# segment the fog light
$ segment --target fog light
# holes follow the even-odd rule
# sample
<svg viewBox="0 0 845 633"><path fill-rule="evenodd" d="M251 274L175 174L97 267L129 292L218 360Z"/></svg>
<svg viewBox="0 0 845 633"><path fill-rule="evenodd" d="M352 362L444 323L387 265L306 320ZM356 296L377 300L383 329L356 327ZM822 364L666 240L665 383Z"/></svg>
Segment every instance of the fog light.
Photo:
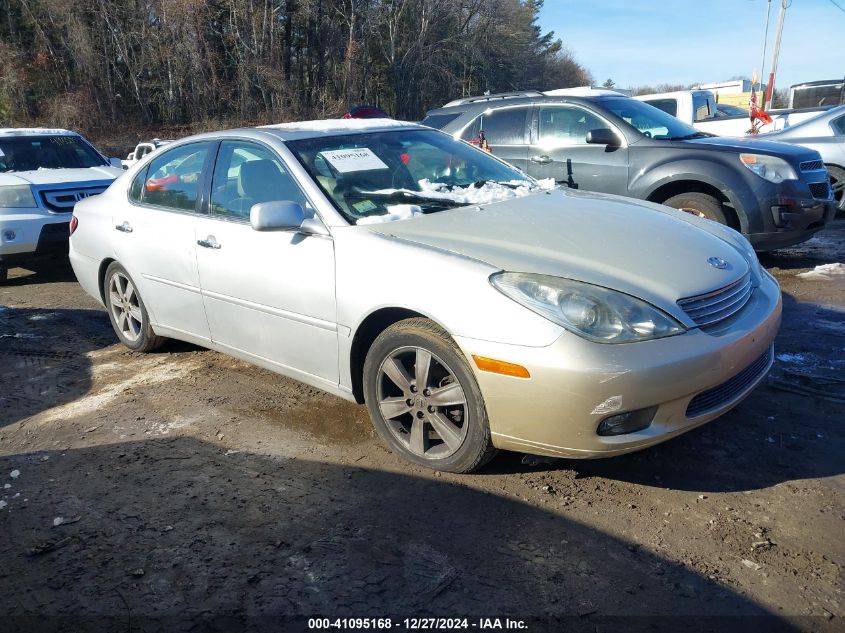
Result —
<svg viewBox="0 0 845 633"><path fill-rule="evenodd" d="M16 238L16 234L14 230L5 230L3 233L3 237L4 241L12 241Z"/></svg>
<svg viewBox="0 0 845 633"><path fill-rule="evenodd" d="M631 433L642 430L650 426L657 410L656 406L647 408L613 415L606 418L598 425L597 434L601 436L616 436Z"/></svg>

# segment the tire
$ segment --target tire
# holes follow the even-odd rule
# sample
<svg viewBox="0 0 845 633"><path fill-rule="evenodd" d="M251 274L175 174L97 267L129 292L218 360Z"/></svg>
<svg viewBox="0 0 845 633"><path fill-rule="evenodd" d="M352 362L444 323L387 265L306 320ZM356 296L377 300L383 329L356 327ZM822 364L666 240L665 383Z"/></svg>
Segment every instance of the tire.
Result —
<svg viewBox="0 0 845 633"><path fill-rule="evenodd" d="M837 214L842 214L845 210L845 169L832 165L827 165L830 183L836 205Z"/></svg>
<svg viewBox="0 0 845 633"><path fill-rule="evenodd" d="M156 335L152 329L146 308L134 283L126 270L118 262L112 262L106 270L103 283L103 295L111 323L120 341L131 350L138 352L150 352L161 346L166 339Z"/></svg>
<svg viewBox="0 0 845 633"><path fill-rule="evenodd" d="M674 196L663 202L663 204L719 223L725 225L729 225L721 203L720 201L711 195L697 192L691 192Z"/></svg>
<svg viewBox="0 0 845 633"><path fill-rule="evenodd" d="M446 332L428 319L413 318L394 323L376 338L367 355L364 365L363 381L365 401L375 428L390 449L409 461L435 470L459 473L467 473L478 469L488 462L497 452L493 446L482 394L465 358ZM425 376L425 384L419 389L418 364Z"/></svg>

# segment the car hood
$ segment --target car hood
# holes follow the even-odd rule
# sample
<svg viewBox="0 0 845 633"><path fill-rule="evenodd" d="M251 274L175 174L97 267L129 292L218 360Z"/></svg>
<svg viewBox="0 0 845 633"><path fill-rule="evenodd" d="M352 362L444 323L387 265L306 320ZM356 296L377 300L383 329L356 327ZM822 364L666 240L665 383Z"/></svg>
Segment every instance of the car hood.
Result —
<svg viewBox="0 0 845 633"><path fill-rule="evenodd" d="M796 161L807 160L812 151L793 144L771 141L760 140L752 137L704 137L706 138L691 139L684 141L677 141L688 147L692 146L698 149L716 151L734 151L738 153L759 153L779 156Z"/></svg>
<svg viewBox="0 0 845 633"><path fill-rule="evenodd" d="M733 232L717 224L665 207L609 195L580 193L569 190L555 190L488 205L464 207L406 220L359 227L378 234L470 257L505 271L554 275L615 289L638 297L677 314L677 299L705 293L729 284L747 272L750 265L739 249L728 242ZM707 262L714 257L727 261L727 268L719 269Z"/></svg>
<svg viewBox="0 0 845 633"><path fill-rule="evenodd" d="M113 180L122 174L124 170L118 168L102 166L102 167L67 169L41 169L30 171L13 172L0 174L0 184L13 184L52 185L66 183L72 183L76 184L91 181Z"/></svg>

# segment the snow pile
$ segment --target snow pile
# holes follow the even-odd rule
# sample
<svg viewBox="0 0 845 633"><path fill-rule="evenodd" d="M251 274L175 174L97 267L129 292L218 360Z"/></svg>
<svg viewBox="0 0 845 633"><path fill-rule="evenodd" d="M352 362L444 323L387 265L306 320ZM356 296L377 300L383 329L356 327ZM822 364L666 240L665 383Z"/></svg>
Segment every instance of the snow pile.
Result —
<svg viewBox="0 0 845 633"><path fill-rule="evenodd" d="M453 186L442 183L433 183L427 179L419 181L421 192L428 198L435 198L467 204L483 204L501 201L518 197L522 197L541 190L547 190L555 188L555 182L553 178L537 181L535 184L525 180L516 180L505 183L494 182L488 181L478 188L474 183L463 187Z"/></svg>
<svg viewBox="0 0 845 633"><path fill-rule="evenodd" d="M845 264L839 263L833 263L816 266L813 270L798 274L797 276L804 279L825 281L826 280L830 280L837 276L845 275Z"/></svg>
<svg viewBox="0 0 845 633"><path fill-rule="evenodd" d="M421 127L416 124L404 121L384 118L376 119L332 119L295 122L259 126L260 128L293 131L320 132L337 132L381 129L391 127Z"/></svg>
<svg viewBox="0 0 845 633"><path fill-rule="evenodd" d="M399 204L395 205L391 205L387 207L388 213L381 215L376 215L359 218L356 222L357 225L375 224L400 220L410 219L423 213L421 207L417 205L405 204Z"/></svg>

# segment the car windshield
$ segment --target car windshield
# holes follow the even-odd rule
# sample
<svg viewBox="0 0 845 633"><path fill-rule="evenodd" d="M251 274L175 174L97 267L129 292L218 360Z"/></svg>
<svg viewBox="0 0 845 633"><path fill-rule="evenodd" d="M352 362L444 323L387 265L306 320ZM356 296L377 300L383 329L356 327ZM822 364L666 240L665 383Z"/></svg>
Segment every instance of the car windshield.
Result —
<svg viewBox="0 0 845 633"><path fill-rule="evenodd" d="M0 172L31 171L41 169L56 169L87 168L106 165L105 161L94 149L78 136L60 135L30 136L30 135L0 138Z"/></svg>
<svg viewBox="0 0 845 633"><path fill-rule="evenodd" d="M360 133L338 136L325 136L287 142L288 147L348 221L355 225L395 220L471 204L489 203L528 194L539 189L553 187L553 181L538 183L520 171L495 159L485 152L434 130L402 130L398 131Z"/></svg>
<svg viewBox="0 0 845 633"><path fill-rule="evenodd" d="M704 137L709 135L700 131L659 109L639 100L628 98L609 98L601 101L601 105L607 110L622 119L639 133L647 137L662 140L683 140Z"/></svg>

